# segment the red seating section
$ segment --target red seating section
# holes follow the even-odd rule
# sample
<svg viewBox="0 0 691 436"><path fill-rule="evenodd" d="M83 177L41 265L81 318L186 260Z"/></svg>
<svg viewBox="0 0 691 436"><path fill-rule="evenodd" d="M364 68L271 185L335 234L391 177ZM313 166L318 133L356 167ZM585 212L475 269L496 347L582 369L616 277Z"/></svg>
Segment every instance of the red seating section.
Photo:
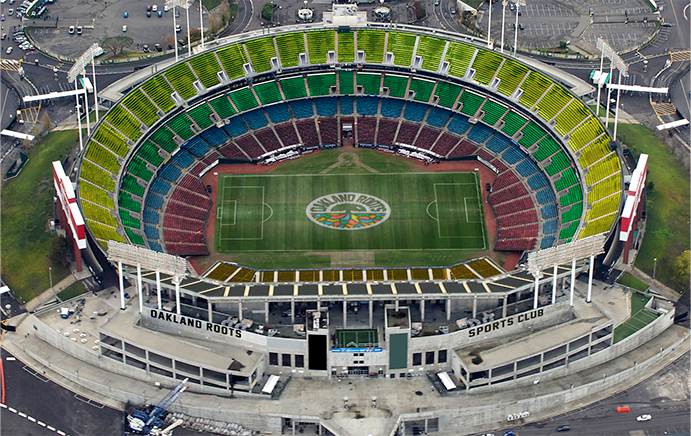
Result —
<svg viewBox="0 0 691 436"><path fill-rule="evenodd" d="M176 188L166 206L163 227L163 231L166 249L168 253L178 255L204 255L208 253L205 243L204 230L206 218L212 202L202 182L198 177L188 174ZM217 158L212 155L210 157Z"/></svg>
<svg viewBox="0 0 691 436"><path fill-rule="evenodd" d="M269 128L255 133L256 138L266 151L269 152L282 148L281 144L273 129Z"/></svg>
<svg viewBox="0 0 691 436"><path fill-rule="evenodd" d="M423 127L420 132L413 146L424 149L431 149L437 139L440 135L440 132L429 128Z"/></svg>
<svg viewBox="0 0 691 436"><path fill-rule="evenodd" d="M320 145L319 141L319 137L315 125L315 121L312 119L297 121L296 125L303 142L307 147L317 147Z"/></svg>
<svg viewBox="0 0 691 436"><path fill-rule="evenodd" d="M376 125L377 121L376 118L359 118L357 124L357 128L358 142L363 143L370 144L374 143L375 137Z"/></svg>
<svg viewBox="0 0 691 436"><path fill-rule="evenodd" d="M294 126L292 122L288 122L273 127L285 146L291 146L299 144L300 142Z"/></svg>
<svg viewBox="0 0 691 436"><path fill-rule="evenodd" d="M412 145L419 130L419 126L410 124L408 123L402 122L397 136L395 142L403 144Z"/></svg>

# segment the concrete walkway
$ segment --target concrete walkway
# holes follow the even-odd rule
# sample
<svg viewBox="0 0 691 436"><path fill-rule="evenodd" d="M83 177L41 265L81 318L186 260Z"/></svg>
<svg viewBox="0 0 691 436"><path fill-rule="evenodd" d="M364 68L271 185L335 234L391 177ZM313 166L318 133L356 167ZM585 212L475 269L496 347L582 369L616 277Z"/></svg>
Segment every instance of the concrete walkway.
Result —
<svg viewBox="0 0 691 436"><path fill-rule="evenodd" d="M674 301L678 300L680 296L680 293L668 287L650 276L633 265L629 271L633 275L641 280L650 286L654 290L658 291L664 296Z"/></svg>
<svg viewBox="0 0 691 436"><path fill-rule="evenodd" d="M30 312L43 305L57 298L57 294L71 285L76 282L84 279L90 276L89 271L84 270L80 272L74 272L56 284L25 304L26 310Z"/></svg>

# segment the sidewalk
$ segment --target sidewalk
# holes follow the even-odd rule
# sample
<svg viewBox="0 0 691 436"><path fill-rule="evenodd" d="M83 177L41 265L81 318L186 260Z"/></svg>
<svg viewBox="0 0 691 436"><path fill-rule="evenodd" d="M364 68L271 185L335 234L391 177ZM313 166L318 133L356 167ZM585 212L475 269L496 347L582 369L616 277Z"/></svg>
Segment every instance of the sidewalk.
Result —
<svg viewBox="0 0 691 436"><path fill-rule="evenodd" d="M643 281L647 284L654 290L658 291L667 298L676 302L680 297L680 293L668 287L650 276L636 267L631 265L629 272L636 277Z"/></svg>
<svg viewBox="0 0 691 436"><path fill-rule="evenodd" d="M62 280L36 297L25 304L25 307L28 312L32 311L46 303L56 298L57 294L74 283L90 276L89 270L84 270L80 272L73 272Z"/></svg>

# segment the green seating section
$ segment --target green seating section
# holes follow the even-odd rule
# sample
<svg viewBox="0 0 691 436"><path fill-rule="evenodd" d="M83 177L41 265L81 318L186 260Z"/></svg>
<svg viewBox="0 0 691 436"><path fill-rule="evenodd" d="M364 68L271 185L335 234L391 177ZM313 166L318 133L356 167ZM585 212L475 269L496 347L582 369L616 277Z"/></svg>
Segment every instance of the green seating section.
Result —
<svg viewBox="0 0 691 436"><path fill-rule="evenodd" d="M127 167L127 171L132 174L147 182L150 181L151 177L153 176L153 172L152 172L146 168L146 163L138 157L134 156L131 160Z"/></svg>
<svg viewBox="0 0 691 436"><path fill-rule="evenodd" d="M464 77L470 63L474 54L477 49L475 47L462 43L454 41L450 41L448 46L445 58L445 61L449 62L449 74L460 78Z"/></svg>
<svg viewBox="0 0 691 436"><path fill-rule="evenodd" d="M153 77L145 82L142 86L143 91L155 102L162 111L166 113L171 111L176 106L171 97L173 90L171 87L162 75L158 75Z"/></svg>
<svg viewBox="0 0 691 436"><path fill-rule="evenodd" d="M125 138L111 126L105 123L101 123L99 127L93 136L93 139L105 146L120 156L125 157L129 149Z"/></svg>
<svg viewBox="0 0 691 436"><path fill-rule="evenodd" d="M406 90L408 85L408 78L406 77L390 75L385 75L383 85L385 88L389 88L389 95L394 97L405 98L406 94Z"/></svg>
<svg viewBox="0 0 691 436"><path fill-rule="evenodd" d="M112 216L109 209L103 208L91 203L87 202L82 202L82 207L86 216L99 222L111 226L116 227L117 223L116 219Z"/></svg>
<svg viewBox="0 0 691 436"><path fill-rule="evenodd" d="M527 121L525 118L513 111L509 111L509 112L505 114L503 120L505 123L504 127L502 127L502 131L506 133L509 136L513 136Z"/></svg>
<svg viewBox="0 0 691 436"><path fill-rule="evenodd" d="M140 223L138 219L134 218L131 216L129 211L125 209L119 209L119 213L123 226L139 229L140 227Z"/></svg>
<svg viewBox="0 0 691 436"><path fill-rule="evenodd" d="M253 68L257 72L263 72L271 69L271 64L270 59L276 55L273 39L272 37L264 37L245 42L245 46L250 57Z"/></svg>
<svg viewBox="0 0 691 436"><path fill-rule="evenodd" d="M569 168L561 173L561 178L555 181L555 187L557 191L563 190L578 183L578 179L573 168Z"/></svg>
<svg viewBox="0 0 691 436"><path fill-rule="evenodd" d="M152 141L169 153L172 153L178 146L174 139L174 134L168 129L163 126L158 129L151 135L150 140Z"/></svg>
<svg viewBox="0 0 691 436"><path fill-rule="evenodd" d="M484 101L484 97L475 94L470 92L466 88L460 98L458 102L463 104L461 112L466 114L470 116L474 116Z"/></svg>
<svg viewBox="0 0 691 436"><path fill-rule="evenodd" d="M87 200L91 202L102 206L109 210L113 209L114 203L112 199L107 195L107 191L97 187L94 185L83 180L79 184L79 195L82 200Z"/></svg>
<svg viewBox="0 0 691 436"><path fill-rule="evenodd" d="M118 163L116 155L107 149L94 142L89 142L85 156L87 159L114 174L118 173L120 169L120 164Z"/></svg>
<svg viewBox="0 0 691 436"><path fill-rule="evenodd" d="M446 40L426 35L419 35L418 46L415 55L423 57L422 68L424 69L436 72L439 67L446 43Z"/></svg>
<svg viewBox="0 0 691 436"><path fill-rule="evenodd" d="M570 138L568 142L569 147L575 152L582 148L594 139L604 133L604 129L603 128L595 117L590 117L570 134Z"/></svg>
<svg viewBox="0 0 691 436"><path fill-rule="evenodd" d="M552 81L548 79L543 75L535 71L532 70L521 86L523 93L519 99L520 103L527 107L532 108L537 101L552 83Z"/></svg>
<svg viewBox="0 0 691 436"><path fill-rule="evenodd" d="M221 62L229 78L232 80L244 77L245 73L244 74L243 64L247 63L247 57L241 44L237 43L217 51L217 55Z"/></svg>
<svg viewBox="0 0 691 436"><path fill-rule="evenodd" d="M507 96L511 96L525 76L529 72L528 68L510 59L506 58L503 63L496 76L501 80L497 90L501 93Z"/></svg>
<svg viewBox="0 0 691 436"><path fill-rule="evenodd" d="M595 184L592 189L588 196L588 200L591 202L595 202L601 199L614 193L621 192L621 178L619 172L612 175Z"/></svg>
<svg viewBox="0 0 691 436"><path fill-rule="evenodd" d="M312 96L329 95L331 87L336 85L336 77L335 73L328 73L324 74L312 74L307 76L307 83L309 90L310 95Z"/></svg>
<svg viewBox="0 0 691 436"><path fill-rule="evenodd" d="M298 66L299 62L299 53L306 53L303 33L288 33L290 34L280 35L275 38L281 63L284 68Z"/></svg>
<svg viewBox="0 0 691 436"><path fill-rule="evenodd" d="M613 213L598 219L587 223L585 228L579 233L579 238L584 238L590 236L608 231L612 226L616 217L616 213Z"/></svg>
<svg viewBox="0 0 691 436"><path fill-rule="evenodd" d="M583 103L577 100L573 100L556 118L556 124L555 128L560 135L564 135L570 131L576 126L590 115L589 109L584 106Z"/></svg>
<svg viewBox="0 0 691 436"><path fill-rule="evenodd" d="M375 95L380 95L381 74L357 73L356 79L358 85L363 87L364 94Z"/></svg>
<svg viewBox="0 0 691 436"><path fill-rule="evenodd" d="M579 185L575 185L570 188L569 189L568 193L560 197L560 203L562 207L572 204L579 201L583 200L583 196L582 191Z"/></svg>
<svg viewBox="0 0 691 436"><path fill-rule="evenodd" d="M116 229L102 224L98 222L87 219L87 224L89 228L94 235L96 239L98 239L103 247L107 249L107 241L112 240L120 242L126 242L124 238L118 234Z"/></svg>
<svg viewBox="0 0 691 436"><path fill-rule="evenodd" d="M302 77L297 77L293 78L285 79L280 80L280 85L286 100L298 99L307 96L307 93L304 80Z"/></svg>
<svg viewBox="0 0 691 436"><path fill-rule="evenodd" d="M488 50L483 49L479 49L474 61L472 67L476 72L474 80L482 84L487 85L490 83L501 63L503 58L498 54Z"/></svg>
<svg viewBox="0 0 691 436"><path fill-rule="evenodd" d="M335 33L331 30L321 30L319 31L313 31L307 32L307 41L309 52L310 63L315 64L322 64L327 62L327 52L335 49Z"/></svg>
<svg viewBox="0 0 691 436"><path fill-rule="evenodd" d="M561 149L558 143L548 135L538 142L538 150L532 154L538 162L541 162Z"/></svg>
<svg viewBox="0 0 691 436"><path fill-rule="evenodd" d="M456 85L441 81L439 81L436 88L435 93L439 98L438 104L445 107L452 108L458 96L462 90L462 87Z"/></svg>
<svg viewBox="0 0 691 436"><path fill-rule="evenodd" d="M534 144L543 137L546 133L541 127L533 122L531 121L526 125L522 128L523 137L519 140L519 144L527 148Z"/></svg>
<svg viewBox="0 0 691 436"><path fill-rule="evenodd" d="M586 182L588 185L592 185L605 178L621 170L619 158L615 152L612 152L609 156L588 168L588 172L586 175Z"/></svg>
<svg viewBox="0 0 691 436"><path fill-rule="evenodd" d="M544 168L548 175L552 176L571 166L571 162L563 151L559 151L554 155L552 157L552 163Z"/></svg>
<svg viewBox="0 0 691 436"><path fill-rule="evenodd" d="M573 221L568 228L564 229L561 230L559 239L564 239L567 241L565 242L570 242L573 237L574 236L579 224L579 221Z"/></svg>
<svg viewBox="0 0 691 436"><path fill-rule="evenodd" d="M188 100L197 94L193 86L195 78L189 67L186 63L181 63L167 70L164 74L182 98Z"/></svg>
<svg viewBox="0 0 691 436"><path fill-rule="evenodd" d="M277 84L274 80L256 85L254 89L261 103L264 105L270 104L282 100L282 97Z"/></svg>
<svg viewBox="0 0 691 436"><path fill-rule="evenodd" d="M593 203L591 208L586 214L585 220L588 221L596 219L603 216L614 212L618 208L621 196L616 195L611 195L604 199Z"/></svg>
<svg viewBox="0 0 691 436"><path fill-rule="evenodd" d="M218 115L222 118L227 118L237 113L236 112L226 95L221 96L208 101L210 105Z"/></svg>
<svg viewBox="0 0 691 436"><path fill-rule="evenodd" d="M483 121L492 126L495 125L504 114L506 112L507 108L499 104L488 99L482 107L482 110L486 113L482 119Z"/></svg>
<svg viewBox="0 0 691 436"><path fill-rule="evenodd" d="M122 106L115 106L108 113L104 119L112 126L117 126L116 128L129 139L136 141L142 134L140 130L140 122Z"/></svg>
<svg viewBox="0 0 691 436"><path fill-rule="evenodd" d="M583 209L583 205L582 201L577 203L573 204L569 210L561 214L562 223L567 223L575 220L579 220L582 214Z"/></svg>
<svg viewBox="0 0 691 436"><path fill-rule="evenodd" d="M204 103L192 109L187 112L190 117L202 130L207 128L214 124L210 118L213 112L209 106L205 103Z"/></svg>
<svg viewBox="0 0 691 436"><path fill-rule="evenodd" d="M129 192L142 198L144 193L145 188L137 183L137 181L135 177L127 173L123 177L121 185L121 189Z"/></svg>
<svg viewBox="0 0 691 436"><path fill-rule="evenodd" d="M192 122L185 112L184 112L177 115L169 121L166 125L174 132L184 140L190 139L194 134L194 133L191 129Z"/></svg>
<svg viewBox="0 0 691 436"><path fill-rule="evenodd" d="M391 31L388 35L387 51L394 53L394 64L401 66L410 66L412 60L413 52L415 45L416 35L409 33Z"/></svg>
<svg viewBox="0 0 691 436"><path fill-rule="evenodd" d="M209 88L214 86L220 83L217 73L220 71L220 66L213 52L209 52L200 56L194 57L190 59L189 64L195 72L204 87Z"/></svg>
<svg viewBox="0 0 691 436"><path fill-rule="evenodd" d="M232 101L239 112L243 112L258 106L256 99L253 92L248 88L244 88L234 91L229 94Z"/></svg>
<svg viewBox="0 0 691 436"><path fill-rule="evenodd" d="M607 155L611 152L608 145L608 139L605 135L582 149L580 158L578 160L582 168L588 167L599 160Z"/></svg>
<svg viewBox="0 0 691 436"><path fill-rule="evenodd" d="M139 213L141 209L141 204L137 200L133 199L130 193L120 190L118 198L118 205L134 212Z"/></svg>
<svg viewBox="0 0 691 436"><path fill-rule="evenodd" d="M87 180L95 185L104 189L113 193L114 189L115 183L108 172L102 169L88 161L82 161L80 177Z"/></svg>
<svg viewBox="0 0 691 436"><path fill-rule="evenodd" d="M156 167L160 166L163 161L163 157L158 154L159 147L156 145L146 140L139 148L136 153L136 155L147 161Z"/></svg>
<svg viewBox="0 0 691 436"><path fill-rule="evenodd" d="M541 99L536 106L539 110L538 115L546 121L550 121L558 112L568 104L572 97L568 92L558 85L553 85Z"/></svg>
<svg viewBox="0 0 691 436"><path fill-rule="evenodd" d="M415 91L415 95L414 99L418 101L429 102L431 96L435 86L435 82L413 78L410 82L409 91Z"/></svg>
<svg viewBox="0 0 691 436"><path fill-rule="evenodd" d="M342 32L338 34L338 61L342 63L353 63L355 59L355 44L354 37L355 33L351 32Z"/></svg>
<svg viewBox="0 0 691 436"><path fill-rule="evenodd" d="M141 121L149 127L155 123L159 118L157 114L156 115L157 110L156 106L145 96L141 89L137 89L123 99L122 104L128 109Z"/></svg>
<svg viewBox="0 0 691 436"><path fill-rule="evenodd" d="M384 58L385 37L386 37L385 31L379 30L358 30L357 35L357 44L358 50L363 50L365 53L365 58L368 63L382 63Z"/></svg>
<svg viewBox="0 0 691 436"><path fill-rule="evenodd" d="M142 236L137 234L134 234L130 228L126 227L125 226L125 230L130 240L133 244L140 245L144 246L144 241Z"/></svg>
<svg viewBox="0 0 691 436"><path fill-rule="evenodd" d="M355 93L354 84L354 73L351 71L340 71L339 74L339 87L338 89L340 94L346 95Z"/></svg>

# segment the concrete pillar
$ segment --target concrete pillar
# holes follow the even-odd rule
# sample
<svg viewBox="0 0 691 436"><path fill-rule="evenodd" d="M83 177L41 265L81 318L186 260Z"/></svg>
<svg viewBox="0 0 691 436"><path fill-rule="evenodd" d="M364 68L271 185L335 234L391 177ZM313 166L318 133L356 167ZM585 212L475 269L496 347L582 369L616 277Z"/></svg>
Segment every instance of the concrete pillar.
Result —
<svg viewBox="0 0 691 436"><path fill-rule="evenodd" d="M268 325L269 323L269 302L267 301L265 301L265 324Z"/></svg>
<svg viewBox="0 0 691 436"><path fill-rule="evenodd" d="M213 304L210 299L209 301L207 298L208 321L211 322L213 322Z"/></svg>
<svg viewBox="0 0 691 436"><path fill-rule="evenodd" d="M119 286L120 290L120 306L121 310L125 310L126 306L125 307L124 288L124 281L122 269L122 263L118 261Z"/></svg>
<svg viewBox="0 0 691 436"><path fill-rule="evenodd" d="M533 309L537 309L539 302L538 304L539 290L539 281L540 275L539 273L534 275L535 280L534 283L534 296Z"/></svg>
<svg viewBox="0 0 691 436"><path fill-rule="evenodd" d="M553 269L552 286L552 299L551 304L555 304L556 298L557 278L558 266L554 265Z"/></svg>
<svg viewBox="0 0 691 436"><path fill-rule="evenodd" d="M447 297L446 306L446 315L447 321L450 321L451 315L451 301L450 297Z"/></svg>
<svg viewBox="0 0 691 436"><path fill-rule="evenodd" d="M395 300L395 309L397 313L399 309L399 301L397 297Z"/></svg>
<svg viewBox="0 0 691 436"><path fill-rule="evenodd" d="M590 303L591 301L592 287L593 276L594 264L594 256L592 255L590 257L589 270L588 287L586 303Z"/></svg>
<svg viewBox="0 0 691 436"><path fill-rule="evenodd" d="M570 305L573 306L574 295L575 279L576 260L574 259L572 262L571 276L570 293Z"/></svg>
<svg viewBox="0 0 691 436"><path fill-rule="evenodd" d="M157 299L157 306L158 310L162 310L161 288L160 279L160 272L156 270L155 276L156 274L156 279Z"/></svg>
<svg viewBox="0 0 691 436"><path fill-rule="evenodd" d="M181 279L177 277L174 277L175 287L176 307L176 312L179 316L181 314L180 299L180 286L179 286Z"/></svg>
<svg viewBox="0 0 691 436"><path fill-rule="evenodd" d="M370 329L373 328L373 309L374 301L370 299L368 306L369 306L369 327Z"/></svg>
<svg viewBox="0 0 691 436"><path fill-rule="evenodd" d="M473 298L473 305L472 318L476 318L477 316L477 302L478 300L477 295L474 295Z"/></svg>
<svg viewBox="0 0 691 436"><path fill-rule="evenodd" d="M507 309L508 299L508 295L505 295L503 299L502 318L506 318L507 316Z"/></svg>
<svg viewBox="0 0 691 436"><path fill-rule="evenodd" d="M139 297L139 313L143 313L143 299L144 299L142 283L141 274L141 266L137 264L137 281Z"/></svg>
<svg viewBox="0 0 691 436"><path fill-rule="evenodd" d="M291 300L291 324L294 324L295 322L295 301L293 300Z"/></svg>
<svg viewBox="0 0 691 436"><path fill-rule="evenodd" d="M242 302L238 302L238 321L242 321L243 319L243 315Z"/></svg>
<svg viewBox="0 0 691 436"><path fill-rule="evenodd" d="M424 322L425 320L425 300L421 298L420 303L421 321Z"/></svg>
<svg viewBox="0 0 691 436"><path fill-rule="evenodd" d="M347 300L344 300L343 303L342 314L343 312L343 327L344 329L347 328Z"/></svg>

